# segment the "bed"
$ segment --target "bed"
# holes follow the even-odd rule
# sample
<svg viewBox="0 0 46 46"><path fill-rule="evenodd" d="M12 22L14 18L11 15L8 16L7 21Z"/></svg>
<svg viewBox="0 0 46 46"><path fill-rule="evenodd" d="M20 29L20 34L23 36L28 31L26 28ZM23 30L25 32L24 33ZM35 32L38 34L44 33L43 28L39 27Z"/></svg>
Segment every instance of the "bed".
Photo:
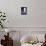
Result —
<svg viewBox="0 0 46 46"><path fill-rule="evenodd" d="M26 35L22 36L20 40L21 46L41 46L45 40L44 38L44 34L40 35L42 34L36 34L38 35L34 34L32 35L28 36L30 35Z"/></svg>

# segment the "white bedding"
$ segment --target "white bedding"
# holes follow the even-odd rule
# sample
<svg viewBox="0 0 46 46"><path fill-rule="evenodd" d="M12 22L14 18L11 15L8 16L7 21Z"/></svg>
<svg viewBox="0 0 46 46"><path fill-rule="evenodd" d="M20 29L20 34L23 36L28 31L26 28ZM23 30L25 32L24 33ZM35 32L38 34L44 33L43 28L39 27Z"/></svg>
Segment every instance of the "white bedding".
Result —
<svg viewBox="0 0 46 46"><path fill-rule="evenodd" d="M23 46L41 46L43 44L41 43L33 44L33 45L28 43L24 43L20 45Z"/></svg>
<svg viewBox="0 0 46 46"><path fill-rule="evenodd" d="M41 46L45 40L44 37L43 33L42 35L40 34L34 34L32 35L26 35L22 36L20 40L21 46ZM34 45L30 44L33 42L34 43L34 41L38 44L33 44ZM40 43L37 43L38 42ZM42 42L42 43L41 44L41 42Z"/></svg>

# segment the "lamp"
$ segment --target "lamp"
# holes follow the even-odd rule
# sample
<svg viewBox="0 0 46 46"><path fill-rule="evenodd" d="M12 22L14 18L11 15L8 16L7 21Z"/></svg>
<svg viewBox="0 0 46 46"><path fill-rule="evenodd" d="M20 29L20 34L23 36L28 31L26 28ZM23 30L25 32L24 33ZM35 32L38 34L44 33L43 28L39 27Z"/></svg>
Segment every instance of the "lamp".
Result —
<svg viewBox="0 0 46 46"><path fill-rule="evenodd" d="M5 29L5 31L7 34L8 37L9 35L9 29Z"/></svg>
<svg viewBox="0 0 46 46"><path fill-rule="evenodd" d="M5 29L5 32L8 33L9 31L9 29Z"/></svg>

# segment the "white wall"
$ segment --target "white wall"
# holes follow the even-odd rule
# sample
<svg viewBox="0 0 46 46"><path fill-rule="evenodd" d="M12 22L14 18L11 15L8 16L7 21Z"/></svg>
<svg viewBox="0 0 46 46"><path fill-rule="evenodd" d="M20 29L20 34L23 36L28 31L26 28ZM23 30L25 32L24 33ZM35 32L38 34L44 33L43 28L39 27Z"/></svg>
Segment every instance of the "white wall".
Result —
<svg viewBox="0 0 46 46"><path fill-rule="evenodd" d="M8 27L46 27L46 7L45 3L46 5L46 0L0 0L0 9L3 11L5 11L8 19L8 21L6 25ZM25 16L21 16L21 7L23 6L27 7L28 11L28 14Z"/></svg>
<svg viewBox="0 0 46 46"><path fill-rule="evenodd" d="M45 3L46 5L46 0L32 0L32 15L31 19L32 17L31 26L35 26L46 27L46 7Z"/></svg>
<svg viewBox="0 0 46 46"><path fill-rule="evenodd" d="M20 14L18 15L17 19L16 20L17 22L16 22L16 26L24 26L25 27L26 26L26 27L45 27L46 26L46 22L45 21L46 20L46 16L45 15L46 15L45 11L46 11L46 6L45 6L45 3L46 1L45 0L31 0L30 2L26 2L29 3L29 5L26 4L25 2L24 5L27 5L27 7L29 7L29 11L28 11L29 12L27 16L21 16ZM19 4L21 3L21 5L20 6L23 5L23 3L21 3L22 1ZM19 15L20 15L20 16Z"/></svg>
<svg viewBox="0 0 46 46"><path fill-rule="evenodd" d="M8 27L12 27L13 29L21 31L22 29L22 31L25 30L23 31L28 30L35 31L33 30L38 31L46 31L46 28L42 28L45 27L46 27L46 7L45 3L46 5L46 0L0 0L0 10L4 11L5 12L6 12L8 22L5 24L7 28ZM27 15L23 16L21 14L21 7L23 6L27 7L28 13ZM14 28L14 27L15 27L23 27L25 28L22 28ZM27 27L26 29L25 27ZM34 27L35 27L35 28L34 29Z"/></svg>
<svg viewBox="0 0 46 46"><path fill-rule="evenodd" d="M11 27L20 26L24 26L30 24L30 20L29 22L30 18L29 19L30 16L30 10L31 12L30 7L31 6L30 3L32 1L28 0L29 1L25 0L6 0L8 1L4 0L0 0L0 9L3 11L5 11L8 19L8 22L6 26ZM28 15L26 16L21 16L21 7L23 7L23 6L28 8ZM27 21L28 21L28 22L27 23Z"/></svg>

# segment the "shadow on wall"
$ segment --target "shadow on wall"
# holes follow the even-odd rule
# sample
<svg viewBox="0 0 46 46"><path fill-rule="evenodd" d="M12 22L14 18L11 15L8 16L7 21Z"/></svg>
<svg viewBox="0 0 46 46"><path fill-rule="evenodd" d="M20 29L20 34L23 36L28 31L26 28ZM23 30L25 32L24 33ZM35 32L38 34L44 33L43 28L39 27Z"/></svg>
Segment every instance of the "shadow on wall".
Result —
<svg viewBox="0 0 46 46"><path fill-rule="evenodd" d="M13 46L21 46L21 45L20 41L14 40L13 41Z"/></svg>

